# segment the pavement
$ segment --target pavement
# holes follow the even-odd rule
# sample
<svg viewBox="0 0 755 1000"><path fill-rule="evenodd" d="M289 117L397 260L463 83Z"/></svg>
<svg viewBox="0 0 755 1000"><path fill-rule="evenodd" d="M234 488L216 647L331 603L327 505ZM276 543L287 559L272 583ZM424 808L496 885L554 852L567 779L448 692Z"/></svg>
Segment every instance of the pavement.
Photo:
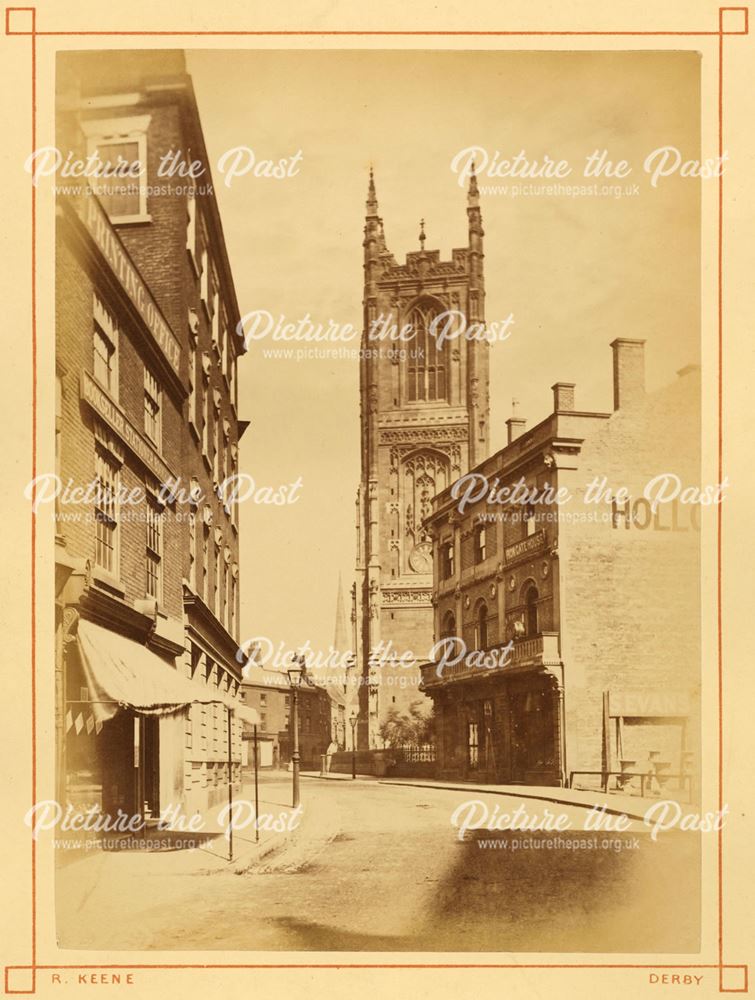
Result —
<svg viewBox="0 0 755 1000"><path fill-rule="evenodd" d="M448 951L693 952L699 947L700 835L676 834L653 841L636 821L625 834L584 833L585 803L573 801L553 811L547 792L564 798L567 790L537 788L530 798L521 787L500 792L487 786L452 788L429 782L409 785L399 780L308 775L302 782L302 820L293 831L261 833L260 847L243 845L248 830L237 836L240 852L232 862L203 850L162 852L92 851L82 859L59 866L56 873L57 933L60 947L88 949L359 951ZM513 793L533 818L557 811L567 817L571 828L562 833L498 831L494 825L460 837L450 818L474 799L492 817L515 808L504 804ZM265 775L260 787L261 810L274 815L290 807L291 774Z"/></svg>
<svg viewBox="0 0 755 1000"><path fill-rule="evenodd" d="M671 794L667 796L640 796L586 789L549 786L499 785L470 782L456 782L431 779L397 778L381 778L365 775L356 775L358 780L417 788L433 788L464 792L478 792L484 795L499 795L519 799L524 798L551 802L555 804L584 806L589 809L597 805L602 806L605 812L612 815L626 815L631 818L641 820L649 808L657 803L661 797L674 798ZM303 777L327 780L353 780L350 774L332 773L323 774L315 771L302 772Z"/></svg>

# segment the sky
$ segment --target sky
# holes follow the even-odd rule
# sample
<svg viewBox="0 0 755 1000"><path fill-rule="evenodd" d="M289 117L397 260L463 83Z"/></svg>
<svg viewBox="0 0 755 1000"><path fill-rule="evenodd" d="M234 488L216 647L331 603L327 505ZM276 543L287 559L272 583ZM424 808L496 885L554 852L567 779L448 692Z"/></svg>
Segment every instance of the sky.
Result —
<svg viewBox="0 0 755 1000"><path fill-rule="evenodd" d="M618 336L646 338L648 388L672 381L678 368L699 361L699 231L700 181L674 173L652 186L642 164L655 149L676 147L683 161L699 157L699 54L692 52L497 52L496 51L188 51L187 64L193 79L242 316L256 309L293 321L362 325L362 230L369 167L372 163L388 247L401 263L407 251L418 249L419 218L425 218L426 246L450 260L451 249L467 245L466 193L451 165L458 152L476 146L485 242L486 318L500 323L513 313L510 337L491 346L491 450L502 448L513 397L530 427L550 413L554 381L576 382L577 409L611 411L611 340ZM239 366L239 411L251 423L241 443L239 467L263 487L301 483L296 504L241 504L241 638L266 636L276 645L326 650L333 639L338 573L342 573L347 599L355 560L354 500L360 474L357 338L348 357L302 360L264 355L268 350L290 346L266 338L253 343ZM503 160L523 151L528 161L567 160L573 169L562 185L617 184L640 189L630 197L486 193L485 185L545 185L556 181L491 178L479 167L498 152ZM249 146L257 161L287 158L294 175L278 179L249 173L226 184L218 164L226 150ZM586 157L603 148L611 161L627 160L632 173L622 180L583 178Z"/></svg>

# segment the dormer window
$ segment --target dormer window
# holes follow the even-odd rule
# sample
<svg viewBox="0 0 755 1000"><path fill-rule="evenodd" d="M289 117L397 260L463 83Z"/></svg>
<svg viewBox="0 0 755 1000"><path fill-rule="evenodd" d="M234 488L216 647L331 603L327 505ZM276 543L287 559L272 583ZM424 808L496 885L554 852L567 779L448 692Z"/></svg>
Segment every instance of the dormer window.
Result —
<svg viewBox="0 0 755 1000"><path fill-rule="evenodd" d="M91 187L100 200L112 223L117 224L151 221L147 211L147 132L151 116L135 116L103 120L83 120L81 126L87 138L87 151L89 156L95 156L101 176L91 178Z"/></svg>

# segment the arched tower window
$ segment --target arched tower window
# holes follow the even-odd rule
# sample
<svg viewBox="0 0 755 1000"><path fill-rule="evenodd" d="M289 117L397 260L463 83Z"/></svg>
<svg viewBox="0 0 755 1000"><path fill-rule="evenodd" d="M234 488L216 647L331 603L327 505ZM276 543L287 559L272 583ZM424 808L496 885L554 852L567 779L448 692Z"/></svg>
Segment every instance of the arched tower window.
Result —
<svg viewBox="0 0 755 1000"><path fill-rule="evenodd" d="M433 318L441 311L432 303L418 303L411 311L408 320L414 335L408 343L407 384L407 397L409 401L435 401L448 399L448 344L444 343L438 350L438 343L431 326Z"/></svg>
<svg viewBox="0 0 755 1000"><path fill-rule="evenodd" d="M401 461L401 482L400 486L404 510L405 526L405 534L411 546L429 542L429 538L422 527L422 522L432 513L432 502L436 494L447 488L451 481L450 462L447 456L435 451L423 450L411 453Z"/></svg>

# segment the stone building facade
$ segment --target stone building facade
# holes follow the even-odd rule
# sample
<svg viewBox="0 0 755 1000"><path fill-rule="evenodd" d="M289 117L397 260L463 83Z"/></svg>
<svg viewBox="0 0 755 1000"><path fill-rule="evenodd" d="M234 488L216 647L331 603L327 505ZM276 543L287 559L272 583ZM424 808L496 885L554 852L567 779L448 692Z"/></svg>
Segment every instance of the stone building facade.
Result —
<svg viewBox="0 0 755 1000"><path fill-rule="evenodd" d="M439 250L425 250L424 222L420 232L420 247L399 264L388 248L371 173L364 231L364 325L360 374L362 473L356 501L357 547L355 622L357 638L357 671L360 677L358 745L363 748L379 746L379 728L392 706L402 710L418 697L419 673L398 663L405 653L424 659L432 643L432 547L423 522L431 511L432 498L488 453L488 342L481 338L435 336L451 316L463 326L484 322L483 232L476 179L472 176L467 201L469 246L453 250L450 261L441 261Z"/></svg>
<svg viewBox="0 0 755 1000"><path fill-rule="evenodd" d="M644 342L619 338L613 342L614 412L600 413L577 410L574 384L555 383L553 412L529 431L518 415L508 420L508 445L437 497L427 527L434 539L435 637L446 641L422 670L424 691L433 698L437 720L437 775L521 784L565 784L573 772L654 772L684 786L696 769L699 744L700 625L699 504L681 504L673 489L700 486L700 380L697 368L683 369L674 383L650 394L644 390ZM575 783L600 784L603 775L576 774ZM668 502L652 503L662 481Z"/></svg>
<svg viewBox="0 0 755 1000"><path fill-rule="evenodd" d="M167 804L179 803L192 812L223 799L229 778L240 780L240 725L231 713L242 678L237 657L239 602L238 520L229 480L237 471L238 441L246 426L238 415L237 362L244 344L235 333L239 312L194 94L181 51L61 53L58 71L57 147L81 158L93 156L111 168L137 164L139 179L94 177L58 190L56 279L57 473L63 483L97 484L100 501L59 511L56 529L58 769L61 796L100 801L104 809L157 815ZM92 703L86 674L108 659L120 665L143 663L149 676L138 682L146 692L168 665L206 701L185 711L134 712L126 705L105 721ZM167 176L166 161L176 152L204 166L200 177ZM88 635L88 662L82 663L82 644Z"/></svg>

